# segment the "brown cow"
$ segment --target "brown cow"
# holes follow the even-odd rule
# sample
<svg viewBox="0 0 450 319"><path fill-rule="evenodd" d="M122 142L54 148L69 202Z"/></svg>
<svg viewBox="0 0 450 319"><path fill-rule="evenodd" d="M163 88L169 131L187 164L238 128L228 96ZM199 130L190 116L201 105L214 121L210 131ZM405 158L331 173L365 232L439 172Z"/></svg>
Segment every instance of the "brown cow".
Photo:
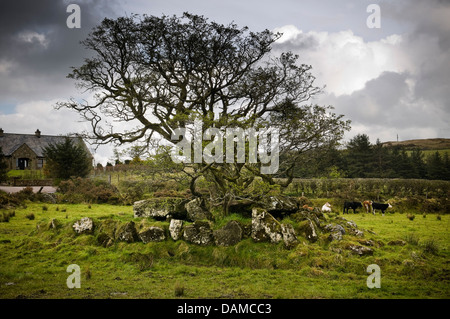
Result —
<svg viewBox="0 0 450 319"><path fill-rule="evenodd" d="M370 209L372 206L372 201L365 201L363 202L363 206L366 210L366 213L369 213Z"/></svg>

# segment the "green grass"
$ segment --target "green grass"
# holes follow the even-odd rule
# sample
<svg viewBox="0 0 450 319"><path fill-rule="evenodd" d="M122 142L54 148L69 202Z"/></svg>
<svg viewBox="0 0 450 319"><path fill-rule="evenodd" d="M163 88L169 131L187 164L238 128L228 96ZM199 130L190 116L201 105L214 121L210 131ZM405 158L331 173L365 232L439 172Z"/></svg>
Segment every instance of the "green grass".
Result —
<svg viewBox="0 0 450 319"><path fill-rule="evenodd" d="M133 219L132 206L94 205L68 205L46 204L47 210L40 203L27 203L28 207L16 209L9 222L0 222L0 298L227 298L450 298L449 234L450 215L442 215L440 221L431 213L424 218L416 211L414 220L409 220L404 213L380 215L350 214L343 217L355 222L359 228L369 230L362 239L347 235L339 242L327 242L324 235L315 243L309 243L301 237L299 245L290 250L284 248L283 244L255 243L250 239L245 239L233 247L199 246L169 239L163 242L144 244L139 242L130 244L119 242L107 248L98 245L95 235L75 235L70 224L82 217L88 216L99 222L105 219L112 219L123 222L133 220L138 224L144 222L168 228L168 223ZM359 240L371 240L376 243L373 256L357 256L340 249ZM366 285L367 276L366 267L371 264L378 264L381 269L381 289L369 289ZM65 271L70 264L78 264L81 269L81 289L69 289L65 283L69 274ZM215 228L232 219L238 219L245 224L251 220L232 215L218 222ZM56 230L47 227L53 217L61 224ZM402 240L407 243L403 246L388 245L392 240ZM36 216L34 220L30 220L25 216L32 213Z"/></svg>
<svg viewBox="0 0 450 319"><path fill-rule="evenodd" d="M31 179L46 179L42 170L32 170L26 169L28 170L11 170L7 172L7 177L10 178L14 178Z"/></svg>

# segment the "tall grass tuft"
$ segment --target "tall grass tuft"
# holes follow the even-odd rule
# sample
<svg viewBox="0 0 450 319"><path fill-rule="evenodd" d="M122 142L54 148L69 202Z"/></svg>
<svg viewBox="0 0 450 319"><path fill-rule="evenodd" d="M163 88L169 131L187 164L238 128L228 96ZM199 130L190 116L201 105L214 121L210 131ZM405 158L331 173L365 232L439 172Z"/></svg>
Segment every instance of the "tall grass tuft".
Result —
<svg viewBox="0 0 450 319"><path fill-rule="evenodd" d="M174 291L175 297L179 297L184 296L185 288L185 287L178 282L175 283Z"/></svg>
<svg viewBox="0 0 450 319"><path fill-rule="evenodd" d="M426 240L423 244L423 250L426 254L427 253L435 255L438 253L439 248L435 240L433 239L428 239L430 240Z"/></svg>
<svg viewBox="0 0 450 319"><path fill-rule="evenodd" d="M409 244L417 246L419 242L419 237L415 234L407 234L404 239L405 239L405 241Z"/></svg>

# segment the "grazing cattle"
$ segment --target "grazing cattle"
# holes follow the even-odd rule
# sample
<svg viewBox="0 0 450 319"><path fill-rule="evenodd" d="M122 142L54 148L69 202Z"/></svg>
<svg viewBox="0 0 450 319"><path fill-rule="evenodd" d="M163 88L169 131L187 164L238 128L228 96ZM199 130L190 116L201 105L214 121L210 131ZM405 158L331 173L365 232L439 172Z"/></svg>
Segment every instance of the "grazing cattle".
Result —
<svg viewBox="0 0 450 319"><path fill-rule="evenodd" d="M362 204L359 202L344 202L344 208L343 212L345 215L346 211L348 214L348 210L349 208L353 209L354 214L355 213L357 208L362 207Z"/></svg>
<svg viewBox="0 0 450 319"><path fill-rule="evenodd" d="M321 209L322 212L331 212L331 206L328 202L324 204Z"/></svg>
<svg viewBox="0 0 450 319"><path fill-rule="evenodd" d="M302 208L306 210L312 211L313 209L313 207L309 207L309 206L305 204L305 206L304 204Z"/></svg>
<svg viewBox="0 0 450 319"><path fill-rule="evenodd" d="M372 204L372 201L365 201L363 202L363 206L366 210L366 213L369 213L370 208Z"/></svg>
<svg viewBox="0 0 450 319"><path fill-rule="evenodd" d="M381 210L383 216L384 216L384 212L389 208L393 208L392 207L389 203L385 204L378 203L372 202L372 211L375 216L375 210L377 209Z"/></svg>

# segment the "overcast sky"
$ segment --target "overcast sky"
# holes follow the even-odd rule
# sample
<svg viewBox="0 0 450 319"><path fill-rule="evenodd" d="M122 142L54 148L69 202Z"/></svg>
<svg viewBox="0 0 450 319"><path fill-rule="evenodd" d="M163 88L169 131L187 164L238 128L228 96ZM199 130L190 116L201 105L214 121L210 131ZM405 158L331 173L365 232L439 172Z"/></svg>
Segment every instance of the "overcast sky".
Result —
<svg viewBox="0 0 450 319"><path fill-rule="evenodd" d="M299 54L301 63L310 64L318 86L325 86L324 93L313 102L318 104L335 106L335 113L342 114L352 121L352 129L346 136L347 140L359 133L366 133L374 143L378 137L382 141L400 140L441 137L450 138L450 0L398 0L394 1L358 0L280 0L276 1L214 0L130 0L126 1L90 0L15 0L0 2L0 126L7 133L32 133L39 128L43 134L62 134L78 132L88 128L75 113L65 110L54 110L55 103L73 97L78 98L83 95L76 89L74 81L66 78L71 66L80 66L89 53L79 43L105 17L117 17L134 13L153 15L179 15L185 11L203 15L213 21L226 24L233 21L240 26L247 26L253 31L271 30L282 32L283 36L273 47L272 54L277 55L287 50ZM65 23L69 14L65 11L70 3L81 5L81 29L69 29ZM367 19L372 13L366 10L370 4L378 4L381 10L381 28L368 28ZM112 155L112 147L101 147L94 156L103 165Z"/></svg>

